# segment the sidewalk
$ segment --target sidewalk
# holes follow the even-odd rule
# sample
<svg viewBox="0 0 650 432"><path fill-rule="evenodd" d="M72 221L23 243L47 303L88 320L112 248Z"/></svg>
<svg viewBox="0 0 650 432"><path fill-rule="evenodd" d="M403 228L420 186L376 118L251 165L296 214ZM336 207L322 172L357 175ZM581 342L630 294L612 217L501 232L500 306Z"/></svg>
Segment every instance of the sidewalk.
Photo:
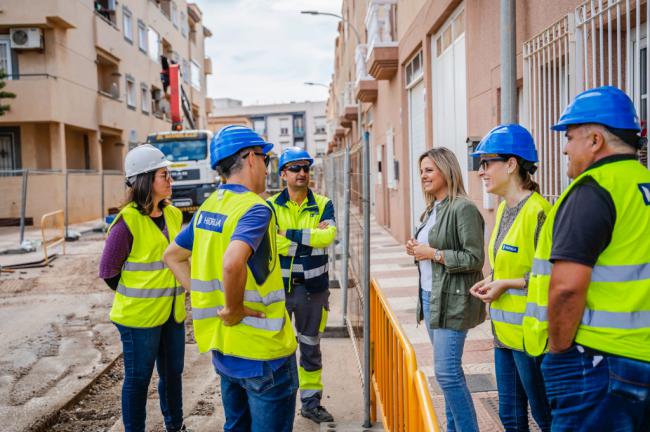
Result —
<svg viewBox="0 0 650 432"><path fill-rule="evenodd" d="M385 295L401 326L414 348L419 365L427 377L432 395L435 409L441 426L446 424L444 412L444 399L435 380L433 364L433 349L424 326L416 324L418 273L412 258L406 255L404 245L399 243L371 217L371 277L375 279ZM493 344L490 321L486 322L469 331L465 346L463 358L463 367L474 402L481 431L503 431L498 416L498 401L494 371Z"/></svg>

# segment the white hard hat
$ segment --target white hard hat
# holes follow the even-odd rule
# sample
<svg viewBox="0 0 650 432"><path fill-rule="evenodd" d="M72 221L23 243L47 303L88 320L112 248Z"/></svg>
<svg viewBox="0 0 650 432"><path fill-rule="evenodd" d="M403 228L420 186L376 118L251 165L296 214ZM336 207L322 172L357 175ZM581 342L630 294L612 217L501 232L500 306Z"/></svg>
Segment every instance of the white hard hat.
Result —
<svg viewBox="0 0 650 432"><path fill-rule="evenodd" d="M140 174L156 170L171 165L162 151L149 144L145 144L138 146L128 152L125 158L125 175L128 180Z"/></svg>

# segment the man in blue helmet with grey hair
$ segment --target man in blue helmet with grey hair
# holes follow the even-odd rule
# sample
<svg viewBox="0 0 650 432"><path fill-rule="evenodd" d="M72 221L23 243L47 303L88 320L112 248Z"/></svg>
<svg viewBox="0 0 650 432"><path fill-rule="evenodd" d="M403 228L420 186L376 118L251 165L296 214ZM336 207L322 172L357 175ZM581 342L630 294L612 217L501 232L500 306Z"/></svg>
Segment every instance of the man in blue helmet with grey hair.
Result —
<svg viewBox="0 0 650 432"><path fill-rule="evenodd" d="M525 350L537 357L548 350L541 367L552 412L552 431L600 430L607 431L650 431L650 171L637 161L637 152L646 143L639 135L641 129L636 111L630 98L618 88L607 86L588 90L576 96L552 129L565 132L567 140L563 153L568 157L567 175L574 180L557 200L550 212L540 234L530 277L528 299L523 324Z"/></svg>
<svg viewBox="0 0 650 432"><path fill-rule="evenodd" d="M211 352L213 364L221 379L221 391L226 420L225 431L291 431L295 414L295 404L298 385L295 354L296 340L286 308L282 274L277 252L275 216L270 206L258 195L264 192L270 150L274 147L249 128L231 125L224 128L213 138L210 147L212 168L217 170L227 180L201 206L190 223L176 238L165 253L164 260L182 285L191 291L191 298L194 335L200 352Z"/></svg>
<svg viewBox="0 0 650 432"><path fill-rule="evenodd" d="M278 235L277 240L284 285L287 295L287 308L290 315L295 315L295 324L300 353L299 374L301 406L301 415L317 423L333 421L333 417L321 404L323 387L322 382L322 356L320 348L320 339L326 324L329 307L329 282L327 249L336 237L335 217L333 204L329 198L316 194L309 188L310 178L310 170L313 160L306 150L298 147L289 147L282 152L278 165L281 177L287 182L287 188L267 201L274 208L278 223Z"/></svg>

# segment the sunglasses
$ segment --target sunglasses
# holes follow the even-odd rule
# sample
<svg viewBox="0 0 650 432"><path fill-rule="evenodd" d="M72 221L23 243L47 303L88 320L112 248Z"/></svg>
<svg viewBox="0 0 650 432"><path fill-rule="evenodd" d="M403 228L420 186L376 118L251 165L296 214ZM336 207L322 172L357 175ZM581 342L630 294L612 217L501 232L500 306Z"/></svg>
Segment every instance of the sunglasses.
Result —
<svg viewBox="0 0 650 432"><path fill-rule="evenodd" d="M505 162L507 159L500 157L496 157L494 158L486 159L482 159L479 164L480 168L481 169L485 171L489 166L490 163L496 161Z"/></svg>
<svg viewBox="0 0 650 432"><path fill-rule="evenodd" d="M263 157L265 166L268 167L270 160L270 156L261 152L256 152L252 151L246 154L247 155L242 156L243 159L247 158L251 153L257 156Z"/></svg>
<svg viewBox="0 0 650 432"><path fill-rule="evenodd" d="M285 169L293 173L298 173L302 170L304 173L308 174L310 171L310 166L308 165L294 165L292 166L286 167Z"/></svg>

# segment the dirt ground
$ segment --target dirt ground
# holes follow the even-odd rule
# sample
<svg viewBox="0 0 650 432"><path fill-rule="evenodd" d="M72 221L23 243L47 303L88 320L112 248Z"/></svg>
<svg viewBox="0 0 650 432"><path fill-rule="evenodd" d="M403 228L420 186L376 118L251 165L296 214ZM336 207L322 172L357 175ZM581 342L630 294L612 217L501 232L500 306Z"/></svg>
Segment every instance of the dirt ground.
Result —
<svg viewBox="0 0 650 432"><path fill-rule="evenodd" d="M116 359L121 351L118 332L108 319L113 293L97 276L99 258L103 247L103 235L98 233L85 234L79 241L67 243L67 254L60 256L47 267L0 274L0 422L3 431L56 431L121 432L121 387L123 372L121 359ZM184 383L184 401L185 423L195 432L222 430L224 420L218 380L209 355L200 355L192 339L191 326L188 313ZM361 388L353 358L352 344L349 339L323 339L325 393L323 402L339 421L355 421L362 417ZM156 387L157 377L154 371L147 407L147 431L164 432ZM40 252L26 255L0 255L0 265L40 259ZM320 431L321 427L297 415L294 431ZM71 399L81 392L81 396L71 403ZM100 376L114 360L113 366Z"/></svg>

